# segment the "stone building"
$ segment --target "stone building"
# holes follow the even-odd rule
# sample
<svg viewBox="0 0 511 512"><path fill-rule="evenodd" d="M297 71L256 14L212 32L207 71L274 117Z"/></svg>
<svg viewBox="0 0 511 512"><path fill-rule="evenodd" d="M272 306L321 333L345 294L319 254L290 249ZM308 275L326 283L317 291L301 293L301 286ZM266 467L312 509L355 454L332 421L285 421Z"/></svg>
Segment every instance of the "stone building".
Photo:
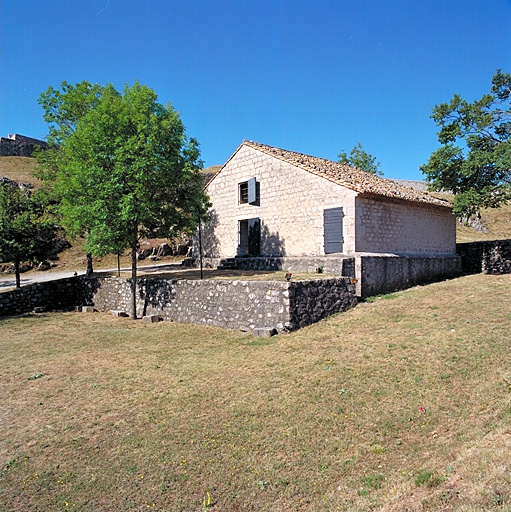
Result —
<svg viewBox="0 0 511 512"><path fill-rule="evenodd" d="M245 140L227 162L208 182L206 189L212 203L210 220L203 228L203 254L205 258L227 258L237 256L317 257L330 255L383 254L406 256L454 256L456 251L455 238L456 228L451 206L445 201L344 164L280 149Z"/></svg>

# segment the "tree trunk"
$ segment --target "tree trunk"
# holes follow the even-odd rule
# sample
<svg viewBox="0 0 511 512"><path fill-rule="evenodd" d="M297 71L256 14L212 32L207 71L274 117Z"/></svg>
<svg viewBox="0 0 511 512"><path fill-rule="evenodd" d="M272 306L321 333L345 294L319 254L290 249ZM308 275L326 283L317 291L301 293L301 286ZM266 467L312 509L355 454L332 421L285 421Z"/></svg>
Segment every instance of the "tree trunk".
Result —
<svg viewBox="0 0 511 512"><path fill-rule="evenodd" d="M87 253L86 257L87 259L86 276L88 276L92 275L93 271L92 253Z"/></svg>
<svg viewBox="0 0 511 512"><path fill-rule="evenodd" d="M20 262L18 258L15 258L14 262L15 272L16 284L16 288L21 288L20 275Z"/></svg>
<svg viewBox="0 0 511 512"><path fill-rule="evenodd" d="M136 246L132 246L131 251L132 275L131 278L131 292L132 298L131 296L132 301L131 308L131 319L137 319L136 308L136 290L137 268L137 255Z"/></svg>

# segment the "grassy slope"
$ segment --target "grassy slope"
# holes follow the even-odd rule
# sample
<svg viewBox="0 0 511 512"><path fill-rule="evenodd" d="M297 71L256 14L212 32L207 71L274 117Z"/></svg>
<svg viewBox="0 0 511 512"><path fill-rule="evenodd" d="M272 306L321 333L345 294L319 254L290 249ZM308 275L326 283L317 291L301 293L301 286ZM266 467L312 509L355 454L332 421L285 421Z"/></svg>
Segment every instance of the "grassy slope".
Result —
<svg viewBox="0 0 511 512"><path fill-rule="evenodd" d="M511 203L496 210L483 210L481 213L483 225L488 229L488 232L482 232L476 231L471 227L458 224L457 231L457 242L467 242L483 240L488 240L507 239L511 238Z"/></svg>
<svg viewBox="0 0 511 512"><path fill-rule="evenodd" d="M0 511L52 510L111 511L134 510L184 511L201 510L204 496L211 493L214 511L362 511L511 510L511 364L509 346L511 327L511 276L474 275L401 292L368 303L297 332L268 339L257 339L234 331L173 323L145 324L100 314L47 314L0 321L3 401Z"/></svg>
<svg viewBox="0 0 511 512"><path fill-rule="evenodd" d="M41 182L34 177L33 174L36 162L34 158L22 157L14 157L0 156L0 177L6 177L12 180L24 183L28 182L35 186L40 186Z"/></svg>
<svg viewBox="0 0 511 512"><path fill-rule="evenodd" d="M38 187L43 184L33 176L36 164L35 158L19 157L10 157L0 156L0 177L6 177L12 180L24 183L28 182L34 185L34 187ZM84 250L85 243L85 239L77 239L72 242L72 247L60 254L57 262L57 266L51 270L58 271L84 269L86 266L86 258ZM108 255L102 258L95 258L94 261L95 268L99 269L104 268L115 268L117 265L117 255ZM121 258L121 266L127 267L132 265L128 250ZM165 258L161 261L167 261L172 262L176 258ZM144 260L141 265L152 263L150 260Z"/></svg>

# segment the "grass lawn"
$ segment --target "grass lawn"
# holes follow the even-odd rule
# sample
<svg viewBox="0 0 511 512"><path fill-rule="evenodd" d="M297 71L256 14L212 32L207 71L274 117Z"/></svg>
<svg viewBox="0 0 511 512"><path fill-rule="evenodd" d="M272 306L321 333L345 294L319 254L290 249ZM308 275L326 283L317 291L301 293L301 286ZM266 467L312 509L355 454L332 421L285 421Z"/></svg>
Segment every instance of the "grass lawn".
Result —
<svg viewBox="0 0 511 512"><path fill-rule="evenodd" d="M398 511L448 510L464 512L511 511L511 276L474 275L384 296L291 334L261 340L236 331L165 322L149 325L103 314L53 313L0 320L2 402L0 511L201 511L358 511L375 510Z"/></svg>

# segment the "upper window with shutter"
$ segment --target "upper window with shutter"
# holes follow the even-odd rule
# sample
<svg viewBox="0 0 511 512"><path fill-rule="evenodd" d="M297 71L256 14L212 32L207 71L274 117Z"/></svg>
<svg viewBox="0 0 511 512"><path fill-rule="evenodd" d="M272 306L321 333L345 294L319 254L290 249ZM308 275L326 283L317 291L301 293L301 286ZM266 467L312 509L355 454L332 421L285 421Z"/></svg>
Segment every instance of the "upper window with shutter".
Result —
<svg viewBox="0 0 511 512"><path fill-rule="evenodd" d="M247 181L239 183L239 203L242 204L249 203L247 204L259 205L259 184L255 177Z"/></svg>

